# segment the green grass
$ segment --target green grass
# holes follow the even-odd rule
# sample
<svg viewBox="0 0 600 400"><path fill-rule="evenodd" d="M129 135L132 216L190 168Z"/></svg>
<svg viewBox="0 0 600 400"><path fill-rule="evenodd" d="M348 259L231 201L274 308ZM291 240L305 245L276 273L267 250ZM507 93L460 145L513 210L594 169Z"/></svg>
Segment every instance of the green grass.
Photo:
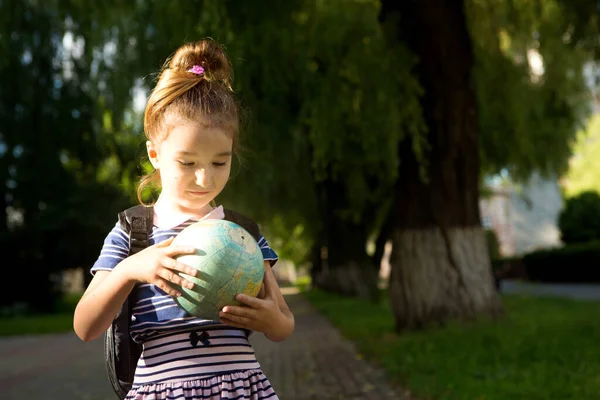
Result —
<svg viewBox="0 0 600 400"><path fill-rule="evenodd" d="M539 400L568 399L587 400L600 399L600 302L580 302L562 299L517 297L503 297L506 316L496 321L482 320L462 325L458 323L435 329L397 334L393 330L393 320L388 302L378 305L315 291L306 294L309 300L338 327L345 336L355 342L363 356L383 366L390 379L407 388L419 399L452 400L511 400L516 399Z"/></svg>
<svg viewBox="0 0 600 400"><path fill-rule="evenodd" d="M34 334L43 334L69 332L73 330L73 312L81 295L76 294L66 296L60 300L57 306L57 312L54 314L32 315L25 315L1 318L0 321L0 336L10 336Z"/></svg>
<svg viewBox="0 0 600 400"><path fill-rule="evenodd" d="M73 331L73 314L53 314L47 315L15 317L7 318L0 320L0 336L10 336L19 335L38 334L59 333Z"/></svg>
<svg viewBox="0 0 600 400"><path fill-rule="evenodd" d="M310 276L300 276L302 277L298 277L294 283L294 287L295 286L301 291L306 291L309 287L311 283L311 279Z"/></svg>

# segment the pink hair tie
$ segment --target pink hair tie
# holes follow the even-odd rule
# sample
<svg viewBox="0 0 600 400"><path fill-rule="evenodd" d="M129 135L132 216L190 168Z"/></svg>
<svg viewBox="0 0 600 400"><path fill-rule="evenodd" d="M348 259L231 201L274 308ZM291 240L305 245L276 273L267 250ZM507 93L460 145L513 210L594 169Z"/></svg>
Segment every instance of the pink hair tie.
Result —
<svg viewBox="0 0 600 400"><path fill-rule="evenodd" d="M195 65L186 72L190 72L200 76L204 74L204 69L202 66L198 65Z"/></svg>

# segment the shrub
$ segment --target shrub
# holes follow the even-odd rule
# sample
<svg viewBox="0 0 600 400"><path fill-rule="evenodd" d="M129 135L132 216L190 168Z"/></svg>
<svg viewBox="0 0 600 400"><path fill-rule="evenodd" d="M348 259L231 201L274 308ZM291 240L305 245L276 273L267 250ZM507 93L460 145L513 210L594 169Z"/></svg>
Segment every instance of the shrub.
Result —
<svg viewBox="0 0 600 400"><path fill-rule="evenodd" d="M600 282L600 241L588 242L590 243L567 245L561 248L557 248L540 250L529 253L523 256L523 260L528 277L531 281L548 282L577 283L596 283Z"/></svg>
<svg viewBox="0 0 600 400"><path fill-rule="evenodd" d="M492 264L494 271L495 277L501 280L506 279L529 280L522 258L518 256L513 256L515 257L510 257L492 260Z"/></svg>
<svg viewBox="0 0 600 400"><path fill-rule="evenodd" d="M591 191L586 191L573 198L568 199L564 208L559 217L559 228L561 232L561 239L566 244L583 243L600 239L600 196L597 192Z"/></svg>

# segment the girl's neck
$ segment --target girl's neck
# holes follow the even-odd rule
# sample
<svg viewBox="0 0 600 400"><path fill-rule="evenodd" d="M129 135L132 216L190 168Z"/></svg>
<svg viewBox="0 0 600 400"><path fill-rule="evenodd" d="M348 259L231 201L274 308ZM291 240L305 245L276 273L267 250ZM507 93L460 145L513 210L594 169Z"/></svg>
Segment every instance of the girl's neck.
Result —
<svg viewBox="0 0 600 400"><path fill-rule="evenodd" d="M155 207L158 207L165 212L171 214L175 214L184 215L197 218L201 218L213 210L213 207L209 204L199 209L193 209L184 207L169 199L159 196L157 201Z"/></svg>

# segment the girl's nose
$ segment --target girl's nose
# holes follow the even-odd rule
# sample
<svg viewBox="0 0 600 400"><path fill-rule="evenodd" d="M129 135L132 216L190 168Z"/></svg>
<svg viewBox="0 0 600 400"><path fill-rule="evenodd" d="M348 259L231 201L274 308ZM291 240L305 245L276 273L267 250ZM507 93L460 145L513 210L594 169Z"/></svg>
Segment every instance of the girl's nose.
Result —
<svg viewBox="0 0 600 400"><path fill-rule="evenodd" d="M210 187L210 177L208 171L203 168L196 171L196 184L201 187L206 188Z"/></svg>

